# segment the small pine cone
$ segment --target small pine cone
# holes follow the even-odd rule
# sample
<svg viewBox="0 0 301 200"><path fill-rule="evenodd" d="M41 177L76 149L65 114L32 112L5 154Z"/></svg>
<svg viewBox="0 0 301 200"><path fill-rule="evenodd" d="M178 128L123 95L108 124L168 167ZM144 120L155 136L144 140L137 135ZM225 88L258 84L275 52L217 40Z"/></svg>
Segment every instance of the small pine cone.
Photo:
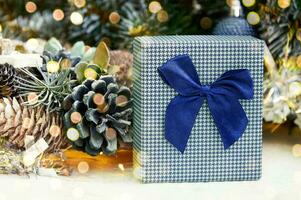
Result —
<svg viewBox="0 0 301 200"><path fill-rule="evenodd" d="M67 137L72 143L75 148L83 151L91 155L97 155L101 152L108 154L112 154L116 152L119 145L133 142L129 133L129 129L131 122L131 115L132 111L131 104L131 93L130 89L124 86L118 86L113 76L101 76L99 80L85 80L82 84L75 87L70 95L65 98L63 106L66 111L63 121Z"/></svg>
<svg viewBox="0 0 301 200"><path fill-rule="evenodd" d="M125 50L115 50L110 52L110 64L115 67L117 67L115 75L116 77L116 82L117 80L118 84L123 85L130 87L131 87L132 82L131 79L131 74L133 62L133 55L129 52Z"/></svg>
<svg viewBox="0 0 301 200"><path fill-rule="evenodd" d="M33 143L42 138L46 141L49 146L46 152L52 152L60 149L66 146L67 144L62 132L62 123L61 118L56 112L50 113L46 112L44 107L31 108L22 105L20 100L15 99L17 98L10 99L6 98L2 98L0 101L0 137L6 137L10 146L15 147L22 150ZM30 137L25 137L30 135L33 140L27 145L28 141L24 141Z"/></svg>
<svg viewBox="0 0 301 200"><path fill-rule="evenodd" d="M16 90L15 89L14 87L16 74L16 69L11 65L7 63L3 64L0 64L0 97L7 97L15 95Z"/></svg>

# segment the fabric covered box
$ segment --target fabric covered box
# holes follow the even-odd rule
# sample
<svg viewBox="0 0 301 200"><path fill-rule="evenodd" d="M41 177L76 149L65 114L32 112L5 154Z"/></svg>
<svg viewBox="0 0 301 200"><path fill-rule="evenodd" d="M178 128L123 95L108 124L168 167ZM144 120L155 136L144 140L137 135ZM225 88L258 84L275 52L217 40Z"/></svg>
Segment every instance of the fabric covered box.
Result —
<svg viewBox="0 0 301 200"><path fill-rule="evenodd" d="M230 181L246 181L259 179L261 175L262 137L262 95L263 61L264 41L248 36L157 36L155 37L137 37L133 42L134 58L134 119L133 126L134 148L134 175L146 183L171 182ZM254 90L253 99L239 101L245 112L248 119L248 124L242 136L232 145L227 149L225 149L218 131L211 114L206 101L201 106L192 129L185 151L183 154L167 141L164 135L165 129L165 115L168 104L178 93L164 82L158 74L158 69L171 58L184 54L189 55L195 67L201 84L211 84L227 71L238 69L248 69L253 80Z"/></svg>

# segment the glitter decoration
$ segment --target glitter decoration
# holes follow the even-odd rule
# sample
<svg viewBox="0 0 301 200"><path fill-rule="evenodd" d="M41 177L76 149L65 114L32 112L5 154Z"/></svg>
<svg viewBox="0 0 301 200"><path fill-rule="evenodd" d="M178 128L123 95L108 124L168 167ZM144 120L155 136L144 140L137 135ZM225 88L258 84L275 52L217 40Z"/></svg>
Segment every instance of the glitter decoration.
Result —
<svg viewBox="0 0 301 200"><path fill-rule="evenodd" d="M158 13L162 8L161 4L157 1L152 1L151 3L150 1L149 7L149 11L154 14Z"/></svg>
<svg viewBox="0 0 301 200"><path fill-rule="evenodd" d="M257 0L242 0L242 4L246 7L250 7L254 5L255 5L256 1Z"/></svg>
<svg viewBox="0 0 301 200"><path fill-rule="evenodd" d="M115 24L117 24L120 20L120 14L119 16L118 12L111 12L109 16L109 19L110 23Z"/></svg>
<svg viewBox="0 0 301 200"><path fill-rule="evenodd" d="M207 30L205 29L210 29L212 26L212 20L208 17L203 17L202 19L201 17L200 24L201 28Z"/></svg>
<svg viewBox="0 0 301 200"><path fill-rule="evenodd" d="M292 149L292 153L294 157L301 157L301 144L296 144L294 145L293 145Z"/></svg>
<svg viewBox="0 0 301 200"><path fill-rule="evenodd" d="M84 174L86 174L89 170L90 168L88 163L84 161L80 162L79 161L77 168L79 173Z"/></svg>
<svg viewBox="0 0 301 200"><path fill-rule="evenodd" d="M157 14L157 20L162 23L165 22L167 22L169 18L168 13L164 10L160 10Z"/></svg>
<svg viewBox="0 0 301 200"><path fill-rule="evenodd" d="M53 17L56 21L60 21L64 19L64 14L63 10L59 9L55 9L53 12Z"/></svg>
<svg viewBox="0 0 301 200"><path fill-rule="evenodd" d="M25 8L28 13L33 13L37 10L37 6L34 2L30 1L29 1L25 4Z"/></svg>
<svg viewBox="0 0 301 200"><path fill-rule="evenodd" d="M72 12L70 18L71 22L75 25L79 25L83 23L83 16L78 12Z"/></svg>
<svg viewBox="0 0 301 200"><path fill-rule="evenodd" d="M260 22L260 18L258 14L259 13L257 13L253 11L252 11L248 13L247 18L248 23L252 25L256 25Z"/></svg>
<svg viewBox="0 0 301 200"><path fill-rule="evenodd" d="M279 7L283 9L288 8L291 4L291 0L278 0L278 2L277 2Z"/></svg>
<svg viewBox="0 0 301 200"><path fill-rule="evenodd" d="M86 0L75 0L73 1L74 5L78 8L81 8L85 6L86 4Z"/></svg>

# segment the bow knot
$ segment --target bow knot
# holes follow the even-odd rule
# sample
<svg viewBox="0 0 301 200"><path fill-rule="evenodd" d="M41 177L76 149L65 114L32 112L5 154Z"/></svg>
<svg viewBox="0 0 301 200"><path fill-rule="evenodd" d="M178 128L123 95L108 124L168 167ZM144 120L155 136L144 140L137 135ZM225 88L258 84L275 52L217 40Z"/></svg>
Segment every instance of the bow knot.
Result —
<svg viewBox="0 0 301 200"><path fill-rule="evenodd" d="M184 153L190 134L199 111L205 99L206 99L212 116L221 137L225 150L233 144L241 137L247 126L248 120L246 115L238 99L249 99L253 98L253 82L248 70L247 69L231 70L224 73L215 82L210 85L203 85L200 83L196 69L188 55L180 55L169 60L158 69L159 74L164 82L176 90L180 94L173 98L167 107L165 121L165 138L180 151Z"/></svg>
<svg viewBox="0 0 301 200"><path fill-rule="evenodd" d="M209 95L210 93L211 86L209 85L201 85L200 92L199 96L200 95L202 97L207 97L208 93Z"/></svg>

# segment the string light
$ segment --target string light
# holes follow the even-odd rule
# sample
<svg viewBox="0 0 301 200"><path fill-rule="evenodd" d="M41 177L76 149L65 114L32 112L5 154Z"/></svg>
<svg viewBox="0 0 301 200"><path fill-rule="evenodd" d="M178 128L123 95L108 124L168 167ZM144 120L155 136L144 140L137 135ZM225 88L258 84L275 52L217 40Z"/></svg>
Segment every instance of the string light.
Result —
<svg viewBox="0 0 301 200"><path fill-rule="evenodd" d="M165 22L167 22L169 18L168 13L164 10L160 10L157 14L157 20L162 23Z"/></svg>
<svg viewBox="0 0 301 200"><path fill-rule="evenodd" d="M64 14L63 10L59 9L55 9L53 12L53 17L56 21L60 21L64 19Z"/></svg>
<svg viewBox="0 0 301 200"><path fill-rule="evenodd" d="M70 17L71 22L75 25L79 25L83 23L83 16L78 12L72 12L71 16Z"/></svg>
<svg viewBox="0 0 301 200"><path fill-rule="evenodd" d="M115 24L117 24L120 20L120 15L116 12L111 12L109 16L109 19L110 23Z"/></svg>
<svg viewBox="0 0 301 200"><path fill-rule="evenodd" d="M290 6L291 2L291 0L278 0L278 6L283 9L284 9Z"/></svg>
<svg viewBox="0 0 301 200"><path fill-rule="evenodd" d="M205 29L210 29L212 26L212 20L208 17L203 17L202 19L201 17L200 24L201 28L207 30Z"/></svg>
<svg viewBox="0 0 301 200"><path fill-rule="evenodd" d="M159 12L162 8L161 4L157 1L152 1L153 2L150 2L149 6L149 10L151 13L155 13L154 14Z"/></svg>
<svg viewBox="0 0 301 200"><path fill-rule="evenodd" d="M81 8L85 6L86 4L86 0L75 0L73 1L74 5L78 8Z"/></svg>
<svg viewBox="0 0 301 200"><path fill-rule="evenodd" d="M28 13L34 13L37 9L37 7L35 3L31 1L29 1L25 4L25 8Z"/></svg>
<svg viewBox="0 0 301 200"><path fill-rule="evenodd" d="M257 0L242 0L243 5L246 7L250 7L254 5L255 5L256 1Z"/></svg>
<svg viewBox="0 0 301 200"><path fill-rule="evenodd" d="M253 11L252 11L248 13L247 18L248 23L252 25L256 25L260 22L260 18L258 14L259 13L257 13Z"/></svg>

